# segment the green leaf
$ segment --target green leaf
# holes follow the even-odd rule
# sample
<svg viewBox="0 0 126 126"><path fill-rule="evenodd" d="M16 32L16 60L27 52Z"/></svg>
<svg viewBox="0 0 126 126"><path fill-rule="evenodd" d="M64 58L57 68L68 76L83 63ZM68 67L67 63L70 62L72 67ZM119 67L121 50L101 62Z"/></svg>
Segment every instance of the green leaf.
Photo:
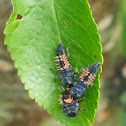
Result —
<svg viewBox="0 0 126 126"><path fill-rule="evenodd" d="M92 17L87 0L39 0L12 0L13 8L13 12L10 18L4 31L6 37L4 42L7 46L8 51L11 52L11 57L14 61L14 64L17 69L17 74L21 77L21 81L25 84L25 89L29 91L29 96L34 99L39 105L44 107L55 119L68 126L89 126L94 123L95 112L98 106L99 90L99 82L98 78L100 71L100 69L94 81L96 87L92 87L88 89L85 97L85 101L80 103L80 107L88 110L87 112L83 111L79 111L79 114L74 118L76 119L66 117L62 112L61 106L58 101L60 92L57 88L61 85L61 81L53 82L57 75L58 77L58 72L52 71L48 68L56 68L55 64L54 59L56 52L56 48L59 43L63 43L65 48L68 47L70 54L70 64L74 67L80 69L88 64L91 65L97 61L102 62L100 39L98 32L97 27ZM16 19L18 14L23 15L21 20Z"/></svg>

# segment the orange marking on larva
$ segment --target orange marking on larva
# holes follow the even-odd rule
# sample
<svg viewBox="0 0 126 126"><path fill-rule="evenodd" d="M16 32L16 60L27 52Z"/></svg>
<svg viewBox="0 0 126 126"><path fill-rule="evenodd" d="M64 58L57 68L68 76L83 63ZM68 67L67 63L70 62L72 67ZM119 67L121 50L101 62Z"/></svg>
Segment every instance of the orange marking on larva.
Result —
<svg viewBox="0 0 126 126"><path fill-rule="evenodd" d="M60 61L58 56L54 57L57 59L54 61L59 62Z"/></svg>
<svg viewBox="0 0 126 126"><path fill-rule="evenodd" d="M88 77L91 78L87 81L84 81L84 85L85 84L91 85L90 84L94 78L95 76L95 74L92 75L91 73L91 76Z"/></svg>
<svg viewBox="0 0 126 126"><path fill-rule="evenodd" d="M63 57L59 55L59 56L54 57L56 58L56 60L57 64L55 64L59 66L57 68L58 70L59 71L63 71L63 68L60 67L59 61L64 59L61 58Z"/></svg>
<svg viewBox="0 0 126 126"><path fill-rule="evenodd" d="M64 100L66 99L63 100L67 103L71 103L73 101L73 97L72 99L71 95L69 95L68 99Z"/></svg>
<svg viewBox="0 0 126 126"><path fill-rule="evenodd" d="M59 100L61 105L63 105L63 102L62 97L64 96L60 95L60 99Z"/></svg>
<svg viewBox="0 0 126 126"><path fill-rule="evenodd" d="M59 67L58 71L59 69L59 71L63 71L63 68Z"/></svg>
<svg viewBox="0 0 126 126"><path fill-rule="evenodd" d="M55 65L58 65L58 70L61 71L64 69L70 68L68 67L70 66L68 61L65 55L66 54L64 54L54 57L56 58L56 62L59 63ZM63 61L64 63L64 65L62 69L60 66L59 61Z"/></svg>
<svg viewBox="0 0 126 126"><path fill-rule="evenodd" d="M80 77L80 80L83 81L83 77L87 75L89 71L89 69L87 69L87 71L86 69Z"/></svg>
<svg viewBox="0 0 126 126"><path fill-rule="evenodd" d="M57 59L56 62L59 62L61 60Z"/></svg>
<svg viewBox="0 0 126 126"><path fill-rule="evenodd" d="M53 58L59 59L62 58L62 55L60 55Z"/></svg>
<svg viewBox="0 0 126 126"><path fill-rule="evenodd" d="M59 100L61 105L63 105L64 104L61 96Z"/></svg>
<svg viewBox="0 0 126 126"><path fill-rule="evenodd" d="M60 56L59 54L59 58L62 58L61 54Z"/></svg>
<svg viewBox="0 0 126 126"><path fill-rule="evenodd" d="M63 57L59 57L61 58L58 60L63 61Z"/></svg>
<svg viewBox="0 0 126 126"><path fill-rule="evenodd" d="M63 69L64 68L65 69L69 68L69 63L64 53L62 56L64 63Z"/></svg>
<svg viewBox="0 0 126 126"><path fill-rule="evenodd" d="M60 57L58 56L54 57L54 58L58 59Z"/></svg>

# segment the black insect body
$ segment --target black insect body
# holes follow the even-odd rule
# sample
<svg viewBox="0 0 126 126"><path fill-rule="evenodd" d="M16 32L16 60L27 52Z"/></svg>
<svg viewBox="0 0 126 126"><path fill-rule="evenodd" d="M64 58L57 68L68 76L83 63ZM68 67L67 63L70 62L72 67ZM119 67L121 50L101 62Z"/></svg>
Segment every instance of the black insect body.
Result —
<svg viewBox="0 0 126 126"><path fill-rule="evenodd" d="M81 96L84 100L84 95L86 91L86 89L85 85L81 82L74 82L73 85L74 86L70 88L70 92L71 92L73 98L76 99L80 98Z"/></svg>
<svg viewBox="0 0 126 126"><path fill-rule="evenodd" d="M74 100L70 103L65 103L62 107L64 113L66 113L66 116L70 117L74 117L78 114L79 106L78 100Z"/></svg>
<svg viewBox="0 0 126 126"><path fill-rule="evenodd" d="M91 83L95 77L97 72L100 65L100 64L101 63L97 62L94 64L82 73L80 77L77 77L77 81L75 82L73 82L73 87L72 87L69 89L71 93L73 98L76 99L80 98L81 96L84 100L85 91L86 93L86 88L89 88L89 85L91 85Z"/></svg>
<svg viewBox="0 0 126 126"><path fill-rule="evenodd" d="M63 85L59 86L59 91L60 89L62 96L61 94L60 100L61 106L62 104L63 113L66 113L66 116L69 117L75 117L78 113L79 110L84 110L80 108L79 107L79 102L83 101L85 99L84 96L86 92L86 88L89 88L89 86L95 77L97 72L100 65L100 64L101 63L97 62L87 69L83 71L83 73L78 77L76 77L76 81L74 83L74 72L72 72L72 66L70 66L69 61L69 56L70 55L66 56L63 46L63 44L59 44L56 50L56 61L58 66L58 70L60 75L61 76L56 79L62 79L62 84ZM64 90L62 91L61 92L61 87L64 87ZM81 97L82 99L79 98Z"/></svg>
<svg viewBox="0 0 126 126"><path fill-rule="evenodd" d="M68 86L70 86L73 82L73 77L74 73L72 71L72 67L67 68L69 69L65 69L62 71L60 71L60 76L62 79L62 84Z"/></svg>
<svg viewBox="0 0 126 126"><path fill-rule="evenodd" d="M59 72L60 76L59 79L62 79L62 82L63 86L70 86L73 82L73 77L74 73L72 71L72 66L70 66L69 61L69 60L66 56L63 46L63 44L59 44L59 45L56 50L57 54L56 52L56 60L58 67L58 71L61 71Z"/></svg>
<svg viewBox="0 0 126 126"><path fill-rule="evenodd" d="M72 97L71 93L69 91L65 90L66 91L62 92L62 94L60 98L60 102L62 105L63 113L66 113L66 116L71 117L75 117L78 113L79 108L79 104L78 99L74 100Z"/></svg>
<svg viewBox="0 0 126 126"><path fill-rule="evenodd" d="M95 77L100 65L100 62L97 62L90 67L88 68L90 69L86 69L79 78L78 81L80 81L84 83L86 85L90 85L91 83Z"/></svg>
<svg viewBox="0 0 126 126"><path fill-rule="evenodd" d="M60 77L62 80L62 84L64 84L60 86L59 89L64 86L65 86L65 88L63 92L60 90L62 95L61 95L60 99L60 103L62 104L63 113L66 113L66 116L71 117L75 117L78 113L79 107L79 103L78 99L76 99L74 100L71 93L70 94L70 90L66 90L71 88L72 86L73 88L73 77L74 73L72 71L72 66L70 66L69 61L69 60L66 56L63 46L63 44L61 44L57 47L56 52L57 52L56 57L56 61L58 66L58 70L60 75L59 79Z"/></svg>

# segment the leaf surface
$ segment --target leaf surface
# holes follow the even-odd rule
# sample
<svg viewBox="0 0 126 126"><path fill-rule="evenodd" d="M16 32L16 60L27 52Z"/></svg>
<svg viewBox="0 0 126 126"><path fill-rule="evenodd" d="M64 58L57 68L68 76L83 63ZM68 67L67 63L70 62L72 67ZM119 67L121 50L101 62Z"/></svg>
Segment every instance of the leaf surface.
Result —
<svg viewBox="0 0 126 126"><path fill-rule="evenodd" d="M55 119L68 126L90 126L94 121L94 115L96 110L98 106L99 88L99 82L98 77L100 70L93 83L97 86L95 87L91 87L86 91L85 101L80 103L80 108L87 109L87 112L83 111L79 111L79 113L74 119L66 117L62 112L61 106L58 101L60 92L57 88L61 85L61 81L54 82L54 79L58 76L57 72L49 70L49 68L56 68L55 64L54 59L56 52L56 48L58 44L63 43L65 48L68 47L70 54L70 64L75 68L77 67L79 70L83 67L89 64L89 66L98 61L102 62L101 50L100 39L98 32L97 27L92 17L87 0L70 0L72 1L64 0L16 0L12 0L13 8L13 12L8 21L5 28L4 33L6 36L4 42L7 46L8 51L11 52L11 57L14 61L15 66L17 69L17 74L21 77L21 81L25 84L25 89L29 91L29 96L34 99L39 105L44 107ZM17 16L19 14L23 17L18 21Z"/></svg>

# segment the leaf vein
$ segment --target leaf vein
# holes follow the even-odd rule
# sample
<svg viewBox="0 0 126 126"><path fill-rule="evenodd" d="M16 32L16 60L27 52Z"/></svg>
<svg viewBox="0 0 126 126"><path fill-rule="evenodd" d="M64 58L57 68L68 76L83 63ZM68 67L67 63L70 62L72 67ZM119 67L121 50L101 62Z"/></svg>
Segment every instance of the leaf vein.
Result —
<svg viewBox="0 0 126 126"><path fill-rule="evenodd" d="M79 24L86 32L94 43L95 45L97 44L95 43L94 39L92 37L88 32L87 29L81 24L74 17L66 11L59 5L55 2L56 5L57 5L57 7L58 7L63 10L66 14L69 15L72 19L74 19L74 20L76 23ZM89 24L88 25L89 26ZM97 46L96 46L97 47ZM98 50L98 49L97 50Z"/></svg>
<svg viewBox="0 0 126 126"><path fill-rule="evenodd" d="M54 5L54 0L52 0L52 1L54 8L54 12L57 24L58 31L59 31L60 40L62 43L61 34L59 28L58 19L56 14L55 3Z"/></svg>
<svg viewBox="0 0 126 126"><path fill-rule="evenodd" d="M83 50L86 55L88 55L94 62L94 59L82 48L83 47L78 44L76 44L76 43L72 37L67 34L62 30L60 28L61 32L62 32L70 38L76 45L77 46Z"/></svg>

